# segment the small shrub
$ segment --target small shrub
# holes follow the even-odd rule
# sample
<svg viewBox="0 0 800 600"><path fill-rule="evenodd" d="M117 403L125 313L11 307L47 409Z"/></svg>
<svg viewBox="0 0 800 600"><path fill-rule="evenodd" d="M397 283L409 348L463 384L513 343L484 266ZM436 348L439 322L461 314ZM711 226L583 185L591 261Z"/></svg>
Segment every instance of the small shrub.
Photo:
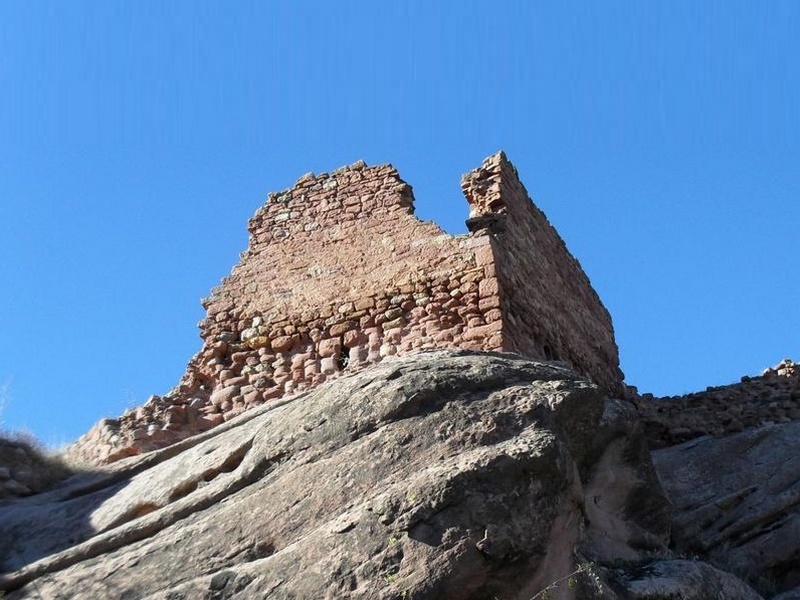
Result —
<svg viewBox="0 0 800 600"><path fill-rule="evenodd" d="M76 472L58 452L50 451L29 432L0 432L0 467L6 467L13 473L26 473L19 482L27 487L35 493L43 491L51 486Z"/></svg>

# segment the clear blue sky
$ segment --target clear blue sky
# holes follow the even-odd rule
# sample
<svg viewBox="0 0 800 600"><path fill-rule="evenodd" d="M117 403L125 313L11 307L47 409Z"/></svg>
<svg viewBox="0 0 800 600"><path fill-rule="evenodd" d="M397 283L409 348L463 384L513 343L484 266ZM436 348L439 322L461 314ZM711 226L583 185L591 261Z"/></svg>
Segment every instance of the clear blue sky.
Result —
<svg viewBox="0 0 800 600"><path fill-rule="evenodd" d="M612 314L627 382L658 394L677 394L738 380L788 356L800 359L798 232L800 228L800 3L792 1L548 2L342 2L72 1L4 0L0 9L0 393L5 399L3 426L28 429L52 445L75 438L103 416L115 416L176 384L188 359L201 347L195 323L204 316L198 301L229 272L247 243L246 222L270 191L286 188L307 171L328 171L363 157L369 164L391 162L415 189L418 215L460 233L467 213L458 179L487 155L504 148L530 191L580 261Z"/></svg>

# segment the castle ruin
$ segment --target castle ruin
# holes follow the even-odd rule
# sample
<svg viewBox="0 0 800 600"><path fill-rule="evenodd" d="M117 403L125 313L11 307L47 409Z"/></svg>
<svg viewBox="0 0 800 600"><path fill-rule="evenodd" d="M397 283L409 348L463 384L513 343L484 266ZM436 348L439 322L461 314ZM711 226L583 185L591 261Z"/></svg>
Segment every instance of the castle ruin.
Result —
<svg viewBox="0 0 800 600"><path fill-rule="evenodd" d="M390 357L428 349L447 348L513 352L539 359L563 361L614 396L623 393L623 380L610 316L575 258L543 214L531 201L513 166L501 151L463 177L461 185L469 205L468 234L454 236L415 216L412 190L391 165L367 166L362 161L326 174L302 176L291 189L273 194L249 221L250 241L238 264L203 303L207 313L199 328L204 346L190 362L179 385L163 397L153 397L143 406L117 419L104 419L75 445L78 453L95 462L106 462L169 444L219 424L255 406L315 387L326 381Z"/></svg>

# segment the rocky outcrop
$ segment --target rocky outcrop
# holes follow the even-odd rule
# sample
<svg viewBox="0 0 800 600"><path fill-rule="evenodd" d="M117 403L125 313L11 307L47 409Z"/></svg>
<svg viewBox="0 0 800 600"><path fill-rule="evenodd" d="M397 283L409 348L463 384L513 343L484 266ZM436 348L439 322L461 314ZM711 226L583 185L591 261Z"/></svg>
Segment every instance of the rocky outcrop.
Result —
<svg viewBox="0 0 800 600"><path fill-rule="evenodd" d="M697 560L674 559L657 561L624 569L605 569L604 574L621 594L600 595L600 597L622 598L630 600L760 600L762 597L744 582L732 574Z"/></svg>
<svg viewBox="0 0 800 600"><path fill-rule="evenodd" d="M653 459L661 481L676 510L673 531L674 550L686 555L697 556L747 579L768 598L778 593L796 594L788 597L800 597L800 463L796 458L800 453L800 422L761 426L738 434L717 438L708 436L654 452Z"/></svg>
<svg viewBox="0 0 800 600"><path fill-rule="evenodd" d="M204 301L203 344L176 388L117 419L104 419L71 448L70 456L110 466L77 474L48 492L40 493L59 478L45 476L49 466L0 441L0 587L11 598L141 598L164 599L290 598L536 600L800 599L800 473L793 458L800 450L800 367L788 359L757 377L687 396L657 399L623 387L610 317L567 247L529 197L510 162L499 152L461 181L470 208L469 235L451 236L414 216L411 189L390 165L369 167L360 162L329 174L303 176L291 189L273 195L250 222L250 245L231 275Z"/></svg>
<svg viewBox="0 0 800 600"><path fill-rule="evenodd" d="M4 572L0 584L10 598L298 598L529 599L546 588L553 598L609 597L668 598L667 594L630 596L610 568L617 564L642 565L670 559L668 549L671 508L659 485L631 404L607 399L593 383L557 364L537 363L517 356L438 351L394 359L300 395L255 409L210 431L155 452L123 460L101 472L78 476L55 490L6 505L0 513L0 558ZM624 584L632 590L644 574Z"/></svg>

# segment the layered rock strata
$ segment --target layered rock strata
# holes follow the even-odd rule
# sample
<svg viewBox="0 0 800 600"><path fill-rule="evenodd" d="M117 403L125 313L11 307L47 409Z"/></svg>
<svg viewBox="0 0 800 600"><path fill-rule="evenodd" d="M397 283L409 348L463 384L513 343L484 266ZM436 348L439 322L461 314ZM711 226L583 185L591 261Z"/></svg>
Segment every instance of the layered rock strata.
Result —
<svg viewBox="0 0 800 600"><path fill-rule="evenodd" d="M179 385L163 397L153 396L145 405L117 419L104 419L72 448L71 454L92 462L107 462L164 446L213 427L257 405L303 391L391 356L438 348L511 351L535 358L562 361L613 394L622 392L622 375L610 317L579 265L541 211L533 205L513 166L500 152L463 177L462 185L470 208L469 235L452 236L413 215L413 192L391 165L369 167L360 162L327 174L302 176L292 188L272 195L249 222L250 242L239 263L203 303L208 313L200 325L203 348L191 361Z"/></svg>

